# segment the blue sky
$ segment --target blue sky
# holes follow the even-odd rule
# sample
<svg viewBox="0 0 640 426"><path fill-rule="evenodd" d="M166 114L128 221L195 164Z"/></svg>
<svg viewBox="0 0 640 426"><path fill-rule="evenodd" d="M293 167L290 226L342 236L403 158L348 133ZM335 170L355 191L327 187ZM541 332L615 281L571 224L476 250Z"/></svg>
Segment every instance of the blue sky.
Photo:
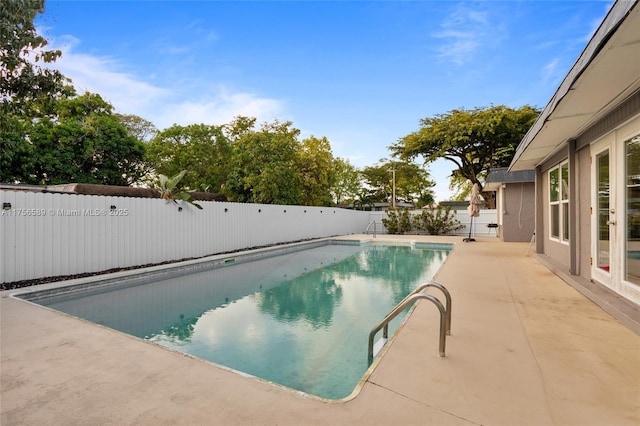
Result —
<svg viewBox="0 0 640 426"><path fill-rule="evenodd" d="M543 108L610 8L610 1L242 1L47 1L44 14L36 19L40 31L63 55L54 66L71 78L78 90L99 93L121 113L138 115L154 123L161 130L175 124L225 124L237 115L254 116L260 121L292 121L305 137L312 135L330 139L334 156L346 158L359 168L376 164L380 158L389 158L388 146L419 128L419 119L455 109L504 104L516 108L527 104ZM442 200L449 198L448 181L451 165L443 160L428 166L433 179L437 181L436 198Z"/></svg>

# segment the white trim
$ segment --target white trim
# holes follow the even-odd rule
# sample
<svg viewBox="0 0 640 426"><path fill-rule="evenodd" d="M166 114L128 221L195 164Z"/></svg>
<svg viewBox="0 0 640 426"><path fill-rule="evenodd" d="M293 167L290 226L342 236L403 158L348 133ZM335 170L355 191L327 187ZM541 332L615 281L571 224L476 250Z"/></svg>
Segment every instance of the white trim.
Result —
<svg viewBox="0 0 640 426"><path fill-rule="evenodd" d="M569 223L564 223L563 207L568 209L570 189L569 188L563 189L562 182L562 170L565 165L568 171L568 160L564 160L547 170L547 175L548 183L547 187L548 195L548 215L549 219L548 224L549 228L548 232L549 240L565 245L569 245L569 238L564 238L564 231L569 229ZM558 174L558 197L557 201L551 201L551 173L556 170ZM552 207L554 206L558 206L558 235L557 237L553 235L553 218ZM564 192L566 191L567 198L563 199Z"/></svg>
<svg viewBox="0 0 640 426"><path fill-rule="evenodd" d="M640 135L640 114L633 119L628 121L624 124L591 144L592 163L591 168L591 202L593 209L591 217L591 254L593 261L591 268L591 278L635 303L640 305L640 285L625 280L625 274L627 250L627 226L626 183L626 157L625 142L635 136ZM609 218L617 223L610 227L610 259L609 272L597 267L598 233L599 223L598 219L596 162L595 156L609 149L610 179L610 200L609 209L614 211Z"/></svg>
<svg viewBox="0 0 640 426"><path fill-rule="evenodd" d="M597 185L598 179L598 171L597 156L606 152L609 154L609 209L615 210L615 195L616 197L615 184L616 179L615 172L615 132L612 132L591 145L591 186L590 190L591 194L591 255L592 259L591 266L591 277L611 289L615 289L615 279L614 275L619 266L616 258L614 245L616 238L614 229L610 226L609 233L609 245L608 249L609 263L609 271L598 267L599 261L599 214L598 193L599 189Z"/></svg>

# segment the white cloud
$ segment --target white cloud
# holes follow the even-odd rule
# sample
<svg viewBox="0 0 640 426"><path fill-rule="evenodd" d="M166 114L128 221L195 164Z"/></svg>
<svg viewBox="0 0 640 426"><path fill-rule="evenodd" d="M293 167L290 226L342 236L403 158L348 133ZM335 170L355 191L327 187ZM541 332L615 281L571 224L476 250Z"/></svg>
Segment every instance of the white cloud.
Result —
<svg viewBox="0 0 640 426"><path fill-rule="evenodd" d="M461 3L454 12L447 17L445 21L441 23L442 30L433 34L435 38L444 40L444 43L438 49L438 56L443 59L450 61L459 66L461 66L473 60L477 52L481 49L487 46L494 46L499 40L503 38L501 34L501 27L490 21L488 12L470 9L470 3Z"/></svg>
<svg viewBox="0 0 640 426"><path fill-rule="evenodd" d="M113 58L93 56L85 53L76 53L75 48L81 43L78 39L68 36L51 44L52 48L62 50L62 56L52 66L60 70L63 74L71 79L78 93L82 93L86 91L99 94L121 112L134 114L139 110L154 104L159 100L171 94L171 90L155 86L131 74L118 70L123 67Z"/></svg>
<svg viewBox="0 0 640 426"><path fill-rule="evenodd" d="M256 117L258 122L271 121L283 112L284 102L280 100L262 97L252 93L231 91L222 85L212 87L211 82L190 89L176 80L164 85L157 83L153 84L134 74L123 70L127 67L122 62L110 57L102 57L76 51L81 42L73 37L67 36L61 39L52 41L51 48L61 50L63 54L52 66L60 70L63 74L71 79L79 94L87 91L100 94L104 99L112 104L117 112L137 115L152 122L161 130L175 123L183 125L204 123L209 124L222 124L230 122L237 115ZM159 82L162 78L161 71L155 71L153 80Z"/></svg>
<svg viewBox="0 0 640 426"><path fill-rule="evenodd" d="M564 73L562 69L561 71L559 68L561 64L561 60L559 58L555 58L544 67L542 72L543 82L546 84L554 84L561 79Z"/></svg>
<svg viewBox="0 0 640 426"><path fill-rule="evenodd" d="M238 115L258 118L258 123L275 119L283 109L283 102L275 99L263 98L250 93L229 93L223 88L208 99L195 101L187 100L166 106L163 110L159 111L154 122L158 128L165 128L174 124L185 125L197 123L216 124L223 124L229 122Z"/></svg>

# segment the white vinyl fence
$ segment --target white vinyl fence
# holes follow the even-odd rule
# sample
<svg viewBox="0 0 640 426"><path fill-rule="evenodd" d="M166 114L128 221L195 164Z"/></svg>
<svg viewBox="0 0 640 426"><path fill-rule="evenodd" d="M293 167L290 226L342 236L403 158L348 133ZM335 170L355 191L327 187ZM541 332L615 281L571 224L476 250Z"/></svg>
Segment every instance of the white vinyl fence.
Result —
<svg viewBox="0 0 640 426"><path fill-rule="evenodd" d="M447 235L468 235L471 227L471 236L496 236L496 228L487 227L488 224L497 224L497 210L480 210L480 217L474 217L472 223L469 215L466 210L455 210L452 212L456 213L456 219L465 227ZM387 233L382 220L388 217L386 212L377 211L375 212L370 212L370 221L376 221L375 231L379 233ZM421 213L420 209L409 212L413 215L418 215ZM368 227L368 233L372 234L374 229L372 225Z"/></svg>
<svg viewBox="0 0 640 426"><path fill-rule="evenodd" d="M0 282L5 283L44 277L79 274L172 261L280 243L345 234L363 233L370 221L369 213L337 208L230 203L226 202L199 202L203 211L185 203L180 212L177 205L160 199L156 199L0 190Z"/></svg>
<svg viewBox="0 0 640 426"><path fill-rule="evenodd" d="M497 210L482 209L484 210L480 210L480 217L473 217L473 221L471 224L471 218L466 210L456 210L456 217L464 226L465 228L455 231L454 235L469 235L470 225L471 227L471 236L497 236L496 228L491 228L486 225L493 224L497 224Z"/></svg>

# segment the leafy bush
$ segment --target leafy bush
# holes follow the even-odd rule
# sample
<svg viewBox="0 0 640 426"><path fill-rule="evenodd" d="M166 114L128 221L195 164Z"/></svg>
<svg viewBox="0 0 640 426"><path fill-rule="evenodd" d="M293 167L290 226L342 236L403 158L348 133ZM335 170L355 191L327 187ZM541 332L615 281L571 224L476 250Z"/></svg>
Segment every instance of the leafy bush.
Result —
<svg viewBox="0 0 640 426"><path fill-rule="evenodd" d="M423 231L430 235L436 235L445 234L465 227L456 219L455 214L449 206L444 209L440 206L439 207L423 209L419 215L414 216L413 221L414 227L419 231Z"/></svg>
<svg viewBox="0 0 640 426"><path fill-rule="evenodd" d="M387 213L388 218L383 218L382 221L386 229L389 234L403 234L412 230L412 223L410 215L407 210L393 210L389 209Z"/></svg>

